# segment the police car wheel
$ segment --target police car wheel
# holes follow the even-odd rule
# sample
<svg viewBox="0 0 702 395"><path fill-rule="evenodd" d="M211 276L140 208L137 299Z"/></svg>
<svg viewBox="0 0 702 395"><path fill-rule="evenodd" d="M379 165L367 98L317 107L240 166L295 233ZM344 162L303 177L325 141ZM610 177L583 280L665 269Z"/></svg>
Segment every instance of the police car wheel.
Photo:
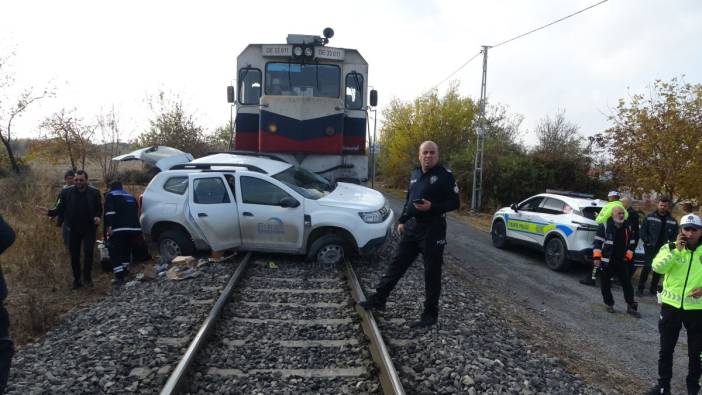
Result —
<svg viewBox="0 0 702 395"><path fill-rule="evenodd" d="M500 220L493 222L491 234L493 246L499 249L506 248L508 243L506 235L506 227L504 222Z"/></svg>
<svg viewBox="0 0 702 395"><path fill-rule="evenodd" d="M566 247L561 238L557 237L551 237L546 243L544 250L546 263L549 268L555 271L563 271L568 269L568 261L566 256L567 252Z"/></svg>
<svg viewBox="0 0 702 395"><path fill-rule="evenodd" d="M346 243L342 238L334 235L325 235L313 242L308 256L309 260L316 260L319 264L330 265L334 265L343 262L346 251Z"/></svg>
<svg viewBox="0 0 702 395"><path fill-rule="evenodd" d="M163 260L168 263L177 256L184 255L191 255L194 251L194 246L189 236L185 235L183 231L173 229L163 232L158 238L159 251Z"/></svg>

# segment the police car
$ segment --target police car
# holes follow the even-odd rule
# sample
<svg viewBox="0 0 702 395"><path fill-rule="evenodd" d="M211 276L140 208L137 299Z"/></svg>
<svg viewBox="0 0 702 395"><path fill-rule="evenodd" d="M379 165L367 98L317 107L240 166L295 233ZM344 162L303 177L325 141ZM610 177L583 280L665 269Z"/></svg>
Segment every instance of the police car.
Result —
<svg viewBox="0 0 702 395"><path fill-rule="evenodd" d="M606 202L598 199L594 199L593 195L569 192L547 191L548 192L533 196L517 204L502 208L495 213L492 220L491 233L493 245L498 248L504 248L511 244L523 244L536 247L544 251L546 266L557 271L563 271L569 268L571 261L589 262L592 251L592 245L597 228L595 218Z"/></svg>
<svg viewBox="0 0 702 395"><path fill-rule="evenodd" d="M141 226L146 236L157 242L161 255L166 259L181 255L188 255L197 250L235 250L305 254L310 259L326 264L335 264L356 253L370 254L383 244L391 228L393 213L383 195L376 191L359 185L344 183L332 183L316 174L287 162L273 155L247 152L218 153L193 160L191 155L169 147L156 146L138 150L112 159L115 160L141 160L162 170L149 183L142 196Z"/></svg>

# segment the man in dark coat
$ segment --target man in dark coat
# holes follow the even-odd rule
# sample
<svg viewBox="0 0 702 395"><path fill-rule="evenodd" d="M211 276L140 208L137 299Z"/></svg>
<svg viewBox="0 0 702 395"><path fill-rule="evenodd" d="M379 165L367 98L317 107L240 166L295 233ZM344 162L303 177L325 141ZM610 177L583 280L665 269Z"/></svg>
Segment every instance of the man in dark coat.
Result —
<svg viewBox="0 0 702 395"><path fill-rule="evenodd" d="M71 257L71 265L74 279L73 284L73 289L77 289L83 286L93 287L91 274L97 227L101 222L102 212L102 205L100 192L95 188L88 185L88 175L84 170L78 170L74 178L74 185L62 190L55 208L49 209L38 207L39 213L44 213L51 217L58 217L60 224L66 223L69 229L69 249ZM83 265L82 270L80 265L81 245L83 254Z"/></svg>

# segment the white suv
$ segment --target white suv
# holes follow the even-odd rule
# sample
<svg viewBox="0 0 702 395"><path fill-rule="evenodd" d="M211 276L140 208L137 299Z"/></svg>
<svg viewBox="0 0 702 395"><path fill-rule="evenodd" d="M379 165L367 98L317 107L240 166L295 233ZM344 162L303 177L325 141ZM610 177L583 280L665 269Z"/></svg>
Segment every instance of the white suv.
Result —
<svg viewBox="0 0 702 395"><path fill-rule="evenodd" d="M343 183L332 184L324 178L272 155L240 152L215 154L192 160L187 154L169 147L149 147L113 159L118 160L139 159L162 169L151 181L143 193L141 223L143 232L158 244L161 255L167 259L174 256L191 254L196 250L222 250L233 249L253 251L301 254L325 264L339 263L346 256L372 253L383 244L391 228L393 213L383 195L377 191L358 185Z"/></svg>
<svg viewBox="0 0 702 395"><path fill-rule="evenodd" d="M545 254L545 261L548 267L557 271L567 270L571 260L585 262L591 260L592 246L597 227L594 219L606 202L595 198L591 195L567 192L539 193L519 203L498 210L494 215L491 228L492 244L498 248L504 248L510 243L531 245L543 250Z"/></svg>

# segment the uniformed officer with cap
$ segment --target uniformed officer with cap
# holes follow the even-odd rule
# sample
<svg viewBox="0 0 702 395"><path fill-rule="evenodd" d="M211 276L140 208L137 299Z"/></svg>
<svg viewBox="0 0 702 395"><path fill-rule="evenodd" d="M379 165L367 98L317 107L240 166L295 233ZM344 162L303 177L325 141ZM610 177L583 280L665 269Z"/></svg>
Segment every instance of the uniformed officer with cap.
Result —
<svg viewBox="0 0 702 395"><path fill-rule="evenodd" d="M702 372L700 357L702 350L702 248L700 244L702 232L702 220L696 214L686 214L680 219L679 232L675 240L662 246L653 261L653 271L665 276L660 298L662 303L658 326L660 334L660 347L658 365L658 384L647 393L650 394L670 394L670 384L672 376L673 354L683 324L687 330L689 366L686 381L688 394L698 394L700 387L699 382Z"/></svg>
<svg viewBox="0 0 702 395"><path fill-rule="evenodd" d="M425 286L425 297L424 310L420 320L411 324L412 327L426 327L436 324L438 317L439 298L441 289L441 269L443 262L443 251L446 244L446 212L458 209L460 204L457 185L451 172L439 164L439 150L437 144L431 141L424 141L419 148L419 165L411 174L410 184L402 213L398 221L397 230L401 237L398 250L376 289L376 293L370 296L367 301L360 303L365 309L383 309L390 293L421 251L424 260Z"/></svg>

